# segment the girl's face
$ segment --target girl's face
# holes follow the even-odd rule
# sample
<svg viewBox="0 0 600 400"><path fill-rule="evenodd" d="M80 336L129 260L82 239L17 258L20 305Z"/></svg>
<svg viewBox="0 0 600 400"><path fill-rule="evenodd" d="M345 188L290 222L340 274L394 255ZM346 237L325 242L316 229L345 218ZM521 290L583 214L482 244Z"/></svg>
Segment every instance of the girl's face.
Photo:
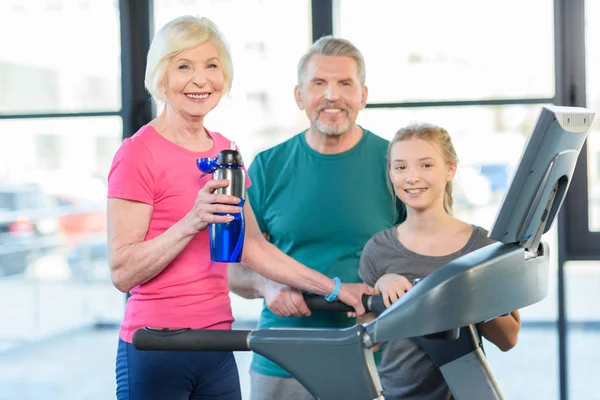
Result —
<svg viewBox="0 0 600 400"><path fill-rule="evenodd" d="M412 138L394 143L390 152L390 169L389 173L396 195L409 208L420 211L438 207L443 211L443 201L446 184L453 179L456 168L456 163L446 163L437 145L432 142L416 138Z"/></svg>
<svg viewBox="0 0 600 400"><path fill-rule="evenodd" d="M223 66L216 48L211 42L207 41L194 48L183 51L169 61L162 84L162 89L165 93L168 102L174 109L183 114L193 117L203 117L218 104L222 96L225 83Z"/></svg>

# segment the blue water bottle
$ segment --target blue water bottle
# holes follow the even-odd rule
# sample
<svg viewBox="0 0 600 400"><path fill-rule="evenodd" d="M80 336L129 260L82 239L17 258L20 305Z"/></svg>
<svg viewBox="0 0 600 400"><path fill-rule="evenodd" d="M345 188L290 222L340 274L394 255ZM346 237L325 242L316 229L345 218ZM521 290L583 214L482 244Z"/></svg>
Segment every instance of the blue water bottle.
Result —
<svg viewBox="0 0 600 400"><path fill-rule="evenodd" d="M240 199L239 207L243 207L246 197L246 177L241 156L235 148L235 144L232 141L231 149L222 150L217 157L209 158L201 158L197 159L197 167L205 174L213 173L214 179L224 179L230 182L229 187L216 189L216 193L220 193L234 196ZM210 252L211 260L215 262L240 262L242 254L245 234L245 220L243 211L237 214L231 214L235 218L231 221L226 223L209 224Z"/></svg>

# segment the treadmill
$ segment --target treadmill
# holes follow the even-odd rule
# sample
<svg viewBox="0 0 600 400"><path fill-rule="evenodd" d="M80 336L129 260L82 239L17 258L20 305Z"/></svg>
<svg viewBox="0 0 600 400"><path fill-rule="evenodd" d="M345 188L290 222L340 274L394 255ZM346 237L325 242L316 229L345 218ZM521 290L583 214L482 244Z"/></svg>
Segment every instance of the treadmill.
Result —
<svg viewBox="0 0 600 400"><path fill-rule="evenodd" d="M350 399L364 400L385 399L371 349L376 343L401 339L414 339L441 370L455 400L495 400L504 398L482 351L481 342L474 325L531 305L545 298L548 291L549 259L548 245L541 241L543 234L549 230L565 197L581 150L595 114L586 108L551 106L544 106L526 143L518 164L489 234L496 242L452 261L425 278L371 322L343 329L300 329L278 328L251 330L140 329L134 334L133 345L141 350L253 351L274 361L296 378L316 399L327 400Z"/></svg>

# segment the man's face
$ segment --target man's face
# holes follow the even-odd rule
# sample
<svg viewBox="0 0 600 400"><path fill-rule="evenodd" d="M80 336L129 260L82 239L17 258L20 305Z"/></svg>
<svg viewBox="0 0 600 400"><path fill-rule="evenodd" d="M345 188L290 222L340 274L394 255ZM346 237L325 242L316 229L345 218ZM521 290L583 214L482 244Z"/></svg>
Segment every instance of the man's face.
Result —
<svg viewBox="0 0 600 400"><path fill-rule="evenodd" d="M300 109L305 110L311 122L311 127L326 135L340 135L348 131L355 123L359 111L365 106L367 99L367 88L361 84L357 64L352 58L341 56L334 56L314 55L309 59L303 74L302 80L295 90L296 101Z"/></svg>

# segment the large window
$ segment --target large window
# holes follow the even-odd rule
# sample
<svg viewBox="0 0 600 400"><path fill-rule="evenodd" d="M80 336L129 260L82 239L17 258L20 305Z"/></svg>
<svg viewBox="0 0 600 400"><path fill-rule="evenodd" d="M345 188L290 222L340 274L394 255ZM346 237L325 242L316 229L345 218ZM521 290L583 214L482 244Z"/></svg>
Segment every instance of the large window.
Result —
<svg viewBox="0 0 600 400"><path fill-rule="evenodd" d="M89 328L119 323L124 309L124 295L115 289L109 277L106 240L106 179L112 158L122 139L120 33L118 1L88 0L40 0L28 2L7 0L0 3L0 106L0 399L34 399L114 398L113 369L117 336L113 329L109 338ZM102 371L92 372L84 366L103 358L94 356L93 352L109 355ZM60 366L46 364L46 360L63 360ZM84 388L94 387L93 379L100 385L84 394ZM90 342L85 346L86 335L81 332L88 332Z"/></svg>
<svg viewBox="0 0 600 400"><path fill-rule="evenodd" d="M114 322L119 320L123 305L122 295L112 287L108 273L106 245L106 177L113 155L120 143L122 134L121 120L119 117L16 119L0 120L0 303L14 305L0 309L0 341L8 346L12 342L17 343L26 338L42 338L55 334L57 327L71 329L98 322L105 322L105 316ZM101 310L99 315L89 312L89 307ZM122 299L115 307L114 298ZM103 142L103 147L98 147L98 141Z"/></svg>
<svg viewBox="0 0 600 400"><path fill-rule="evenodd" d="M20 114L95 111L117 111L121 108L120 76L119 13L114 1L31 1L5 0L0 3L0 58L0 114Z"/></svg>
<svg viewBox="0 0 600 400"><path fill-rule="evenodd" d="M363 2L340 0L336 33L353 41L363 51L367 65L367 82L370 88L370 102L388 102L504 98L552 98L554 93L553 10L551 2L545 0L489 2L470 0L447 1L433 0L410 2L391 0L374 0Z"/></svg>

